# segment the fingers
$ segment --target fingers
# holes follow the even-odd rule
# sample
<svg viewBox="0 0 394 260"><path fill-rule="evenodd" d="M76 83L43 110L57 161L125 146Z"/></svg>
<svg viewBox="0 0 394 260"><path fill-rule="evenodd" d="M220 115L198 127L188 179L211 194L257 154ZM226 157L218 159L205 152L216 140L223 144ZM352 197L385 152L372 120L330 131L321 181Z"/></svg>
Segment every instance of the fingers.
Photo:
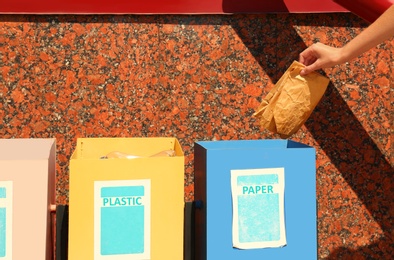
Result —
<svg viewBox="0 0 394 260"><path fill-rule="evenodd" d="M300 75L303 76L307 75L308 74L313 71L314 65L314 64L317 60L317 57L313 55L311 50L308 48L300 54L299 58L299 62L305 65L306 67L300 71Z"/></svg>
<svg viewBox="0 0 394 260"><path fill-rule="evenodd" d="M308 66L316 62L317 61L317 57L311 56L312 57L305 58L305 60L303 64L307 66Z"/></svg>
<svg viewBox="0 0 394 260"><path fill-rule="evenodd" d="M299 54L299 62L305 65L305 62L306 58L305 60L304 52L303 52Z"/></svg>
<svg viewBox="0 0 394 260"><path fill-rule="evenodd" d="M311 66L308 66L306 67L300 71L300 75L303 76L304 76L312 72L314 70L309 67Z"/></svg>
<svg viewBox="0 0 394 260"><path fill-rule="evenodd" d="M309 47L302 52L300 53L299 58L299 62L307 66L314 63L317 59L318 57L314 49L314 45L313 45Z"/></svg>
<svg viewBox="0 0 394 260"><path fill-rule="evenodd" d="M302 70L300 71L300 75L304 76L312 72L321 68L320 64L321 62L320 57L321 59L321 54L319 51L319 43L317 43L312 45L299 54L299 62L305 65L306 67Z"/></svg>
<svg viewBox="0 0 394 260"><path fill-rule="evenodd" d="M321 69L320 63L319 60L317 60L311 64L307 66L303 69L300 71L300 75L303 76L304 76L314 71Z"/></svg>

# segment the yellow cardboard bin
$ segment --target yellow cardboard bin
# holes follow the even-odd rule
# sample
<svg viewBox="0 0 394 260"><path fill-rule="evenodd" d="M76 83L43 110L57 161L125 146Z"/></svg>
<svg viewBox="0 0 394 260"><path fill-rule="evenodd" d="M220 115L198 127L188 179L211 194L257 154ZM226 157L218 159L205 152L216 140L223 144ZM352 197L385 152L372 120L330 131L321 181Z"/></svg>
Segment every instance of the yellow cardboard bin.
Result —
<svg viewBox="0 0 394 260"><path fill-rule="evenodd" d="M104 260L143 259L162 260L169 259L174 260L183 259L183 221L184 199L184 154L177 139L173 138L80 138L70 161L69 216L69 260Z"/></svg>

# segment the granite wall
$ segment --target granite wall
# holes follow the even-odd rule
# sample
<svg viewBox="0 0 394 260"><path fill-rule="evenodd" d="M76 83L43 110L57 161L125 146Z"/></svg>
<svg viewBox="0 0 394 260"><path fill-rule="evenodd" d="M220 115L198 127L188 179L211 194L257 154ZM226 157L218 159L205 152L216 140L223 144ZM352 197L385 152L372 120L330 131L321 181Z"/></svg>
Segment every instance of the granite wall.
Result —
<svg viewBox="0 0 394 260"><path fill-rule="evenodd" d="M252 115L262 99L301 51L314 42L321 41L336 46L342 46L369 24L350 13L328 14L201 15L195 16L52 16L0 15L0 138L57 138L57 203L68 203L68 162L78 137L145 137L162 136L178 138L185 152L185 201L193 200L193 145L195 141L209 140L260 139L279 138L260 127ZM313 146L317 151L318 250L319 259L391 259L394 254L393 244L394 194L392 125L394 40L379 45L351 62L322 71L331 81L327 92L305 125L291 139Z"/></svg>

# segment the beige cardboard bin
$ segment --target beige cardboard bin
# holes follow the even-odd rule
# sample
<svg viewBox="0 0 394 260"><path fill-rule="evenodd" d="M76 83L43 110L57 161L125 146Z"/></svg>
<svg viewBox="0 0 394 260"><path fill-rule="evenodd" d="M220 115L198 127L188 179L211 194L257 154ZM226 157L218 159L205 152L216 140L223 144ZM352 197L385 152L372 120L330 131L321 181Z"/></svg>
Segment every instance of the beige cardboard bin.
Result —
<svg viewBox="0 0 394 260"><path fill-rule="evenodd" d="M55 172L56 154L55 139L0 139L0 259L9 260L26 260L28 259L51 260L53 256L51 229L50 204L55 204Z"/></svg>

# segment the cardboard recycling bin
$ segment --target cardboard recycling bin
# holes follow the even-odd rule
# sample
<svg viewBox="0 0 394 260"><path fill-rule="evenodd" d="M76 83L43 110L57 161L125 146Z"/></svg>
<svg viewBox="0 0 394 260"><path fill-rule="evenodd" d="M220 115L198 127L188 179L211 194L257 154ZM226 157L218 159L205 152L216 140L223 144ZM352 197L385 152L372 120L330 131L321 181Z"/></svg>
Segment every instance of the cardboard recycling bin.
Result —
<svg viewBox="0 0 394 260"><path fill-rule="evenodd" d="M150 259L155 260L168 259L181 260L183 256L183 221L184 199L184 155L179 143L176 138L79 138L70 162L69 226L69 252L68 256L70 260L139 259ZM173 151L173 156L160 156L163 151Z"/></svg>
<svg viewBox="0 0 394 260"><path fill-rule="evenodd" d="M238 141L220 141L196 142L195 147L195 160L194 164L195 176L195 208L196 228L195 255L197 260L204 259L212 260L221 259L233 260L256 259L317 259L316 203L315 160L315 149L306 145L288 140L242 140Z"/></svg>
<svg viewBox="0 0 394 260"><path fill-rule="evenodd" d="M56 145L55 139L0 139L0 259L5 260L13 260L42 259L51 260L53 255L50 205L55 203L55 179Z"/></svg>

